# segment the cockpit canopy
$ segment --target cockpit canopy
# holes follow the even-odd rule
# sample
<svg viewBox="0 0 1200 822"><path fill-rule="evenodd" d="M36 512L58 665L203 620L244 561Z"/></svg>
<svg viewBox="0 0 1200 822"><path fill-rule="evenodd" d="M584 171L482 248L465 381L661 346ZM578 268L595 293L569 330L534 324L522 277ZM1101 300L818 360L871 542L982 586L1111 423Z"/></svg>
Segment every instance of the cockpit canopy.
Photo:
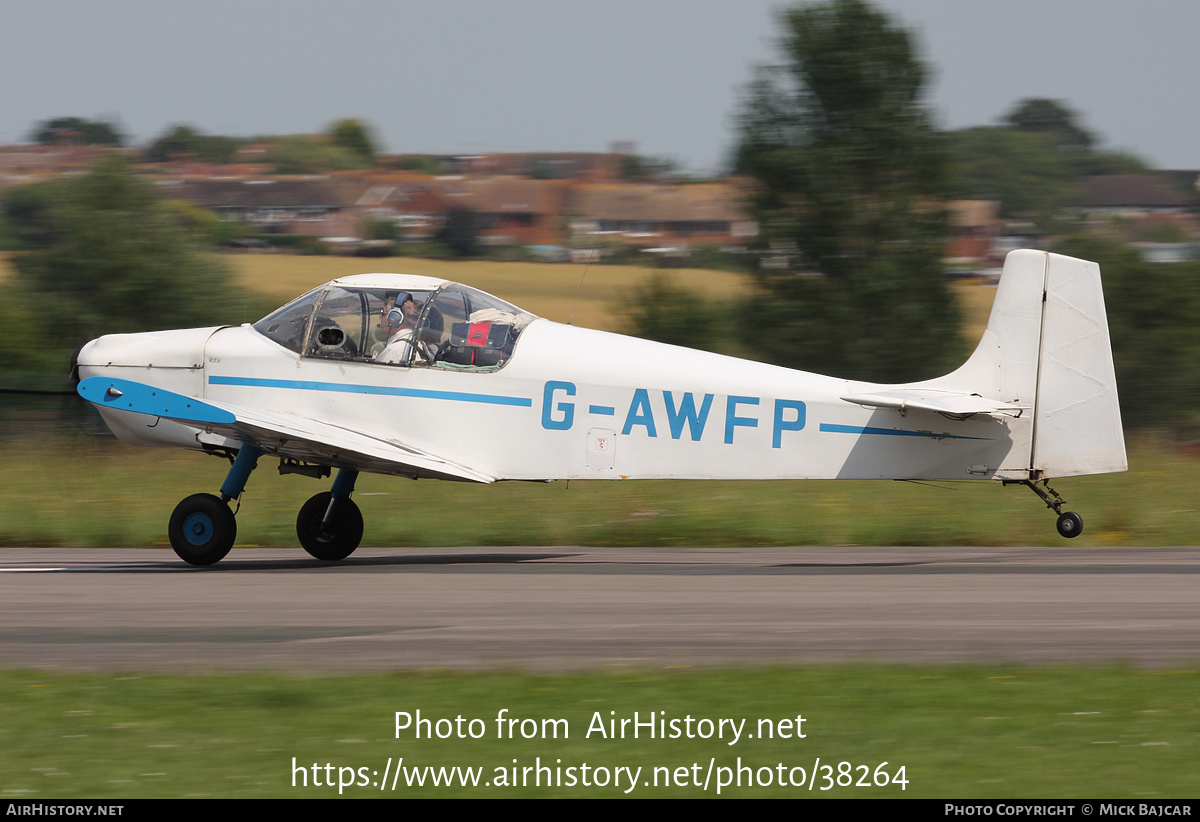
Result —
<svg viewBox="0 0 1200 822"><path fill-rule="evenodd" d="M253 325L254 329L278 344L305 357L375 363L383 365L471 370L495 370L511 359L519 334L537 317L509 303L468 286L424 277L364 275L336 280L299 297Z"/></svg>

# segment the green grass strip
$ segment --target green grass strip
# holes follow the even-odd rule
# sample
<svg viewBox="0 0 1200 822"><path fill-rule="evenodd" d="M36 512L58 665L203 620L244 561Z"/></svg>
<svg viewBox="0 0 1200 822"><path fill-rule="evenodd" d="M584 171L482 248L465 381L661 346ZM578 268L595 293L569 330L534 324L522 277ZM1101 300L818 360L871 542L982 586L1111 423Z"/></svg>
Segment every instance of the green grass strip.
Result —
<svg viewBox="0 0 1200 822"><path fill-rule="evenodd" d="M1131 440L1128 473L1058 480L1053 485L1086 522L1083 535L1069 544L1056 535L1054 515L1028 490L992 482L928 483L837 481L591 481L477 485L362 475L354 494L366 522L363 546L404 547L541 545L652 546L960 545L1147 546L1194 545L1200 533L1200 460L1147 437ZM167 521L177 502L192 493L220 489L229 463L194 452L132 448L108 439L50 436L38 441L18 437L19 428L10 428L11 437L0 443L0 499L21 502L0 507L0 546L167 547ZM238 513L238 547L297 547L294 518L307 497L328 489L330 481L276 473L274 462L266 459L247 484Z"/></svg>
<svg viewBox="0 0 1200 822"><path fill-rule="evenodd" d="M348 677L296 678L275 674L205 676L83 675L13 671L0 673L0 798L277 797L621 797L636 771L631 797L715 796L723 778L721 796L1179 799L1200 796L1200 671L1087 668L845 666L813 669L683 670L565 675L410 673ZM417 740L414 724L396 734L396 712L417 718L430 720ZM478 768L479 786L462 787L460 772L440 768ZM619 727L636 713L639 721L662 720L651 739L649 728ZM450 773L454 786L432 786L434 774ZM735 743L724 720L745 721ZM420 771L425 787L406 785ZM404 762L394 791L391 783L400 759Z"/></svg>

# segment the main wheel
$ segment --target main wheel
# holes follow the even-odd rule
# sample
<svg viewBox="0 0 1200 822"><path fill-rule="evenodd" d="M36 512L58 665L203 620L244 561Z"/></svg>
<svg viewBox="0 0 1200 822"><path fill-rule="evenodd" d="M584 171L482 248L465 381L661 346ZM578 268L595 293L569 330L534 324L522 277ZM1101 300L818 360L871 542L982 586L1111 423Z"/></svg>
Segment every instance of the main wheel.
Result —
<svg viewBox="0 0 1200 822"><path fill-rule="evenodd" d="M226 556L232 547L236 537L236 520L234 514L225 502L210 494L201 493L190 496L179 503L172 514L168 526L169 539L176 554L187 563L197 566L206 566L214 564Z"/></svg>
<svg viewBox="0 0 1200 822"><path fill-rule="evenodd" d="M336 504L332 520L327 526L323 521L332 496L330 492L323 492L312 497L302 506L297 519L297 535L302 546L313 557L326 561L336 561L346 558L357 549L363 534L363 518L357 505L349 497L340 499Z"/></svg>
<svg viewBox="0 0 1200 822"><path fill-rule="evenodd" d="M1083 529L1083 522L1081 516L1074 512L1065 512L1060 515L1057 521L1057 529L1060 535L1065 538L1074 538L1080 535Z"/></svg>

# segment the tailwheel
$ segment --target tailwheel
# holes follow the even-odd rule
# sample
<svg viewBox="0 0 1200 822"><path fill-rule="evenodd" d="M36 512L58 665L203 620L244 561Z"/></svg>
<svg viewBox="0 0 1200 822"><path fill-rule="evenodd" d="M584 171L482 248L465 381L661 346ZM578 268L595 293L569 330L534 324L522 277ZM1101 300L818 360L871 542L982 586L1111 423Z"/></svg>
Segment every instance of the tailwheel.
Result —
<svg viewBox="0 0 1200 822"><path fill-rule="evenodd" d="M1063 537L1068 539L1077 537L1082 533L1083 527L1083 522L1081 516L1074 512L1064 512L1058 517L1057 524L1058 533Z"/></svg>
<svg viewBox="0 0 1200 822"><path fill-rule="evenodd" d="M168 532L171 545L178 556L190 565L205 566L214 564L226 556L231 549L236 538L236 520L234 514L225 502L213 495L201 493L187 497L176 506L169 521Z"/></svg>
<svg viewBox="0 0 1200 822"><path fill-rule="evenodd" d="M1058 532L1063 538L1072 539L1080 535L1083 529L1083 521L1080 515L1071 511L1063 512L1065 500L1052 488L1048 484L1048 480L1041 480L1042 487L1037 486L1036 481L1026 480L1004 480L1003 485L1018 484L1026 486L1045 502L1048 507L1058 514L1057 525Z"/></svg>
<svg viewBox="0 0 1200 822"><path fill-rule="evenodd" d="M297 519L297 535L302 546L311 555L319 560L336 561L346 558L355 551L361 540L364 528L362 515L357 505L348 497L342 497L334 501L331 492L323 492L312 497L302 506Z"/></svg>

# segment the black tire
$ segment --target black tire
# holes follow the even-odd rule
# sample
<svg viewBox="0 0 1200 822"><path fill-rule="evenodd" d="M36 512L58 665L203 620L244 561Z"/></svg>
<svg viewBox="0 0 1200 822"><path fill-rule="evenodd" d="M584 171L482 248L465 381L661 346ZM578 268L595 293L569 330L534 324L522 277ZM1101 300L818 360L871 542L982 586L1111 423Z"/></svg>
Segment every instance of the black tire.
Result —
<svg viewBox="0 0 1200 822"><path fill-rule="evenodd" d="M1074 512L1065 512L1058 517L1057 524L1057 528L1058 532L1062 537L1070 539L1077 537L1083 532L1083 522L1081 516Z"/></svg>
<svg viewBox="0 0 1200 822"><path fill-rule="evenodd" d="M236 520L234 514L223 500L210 494L195 494L181 501L174 510L169 521L168 532L171 544L176 554L187 563L196 566L206 566L214 564L226 556L236 540Z"/></svg>
<svg viewBox="0 0 1200 822"><path fill-rule="evenodd" d="M322 524L332 496L330 492L323 492L312 497L302 506L297 519L297 535L302 546L312 557L325 561L337 561L346 558L356 550L362 538L364 526L360 508L349 498L340 499L335 508L333 520L327 528Z"/></svg>

